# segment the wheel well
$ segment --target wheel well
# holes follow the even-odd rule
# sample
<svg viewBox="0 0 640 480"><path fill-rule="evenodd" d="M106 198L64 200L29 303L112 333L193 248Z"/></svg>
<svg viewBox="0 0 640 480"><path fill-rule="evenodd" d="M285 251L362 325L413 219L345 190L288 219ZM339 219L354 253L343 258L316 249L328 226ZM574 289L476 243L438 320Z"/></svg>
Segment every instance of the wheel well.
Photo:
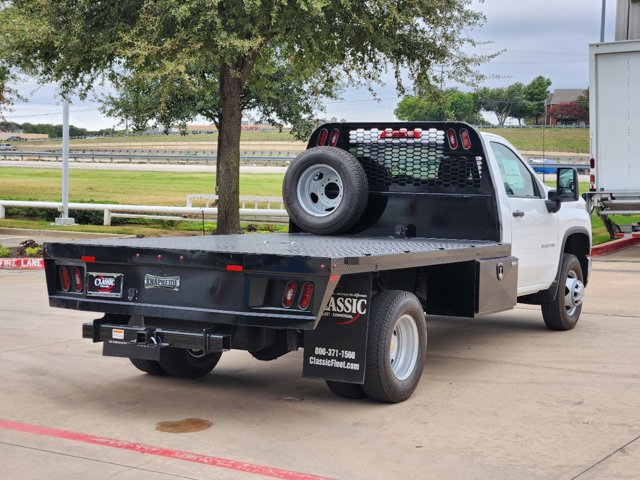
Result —
<svg viewBox="0 0 640 480"><path fill-rule="evenodd" d="M578 259L581 265L586 285L588 278L587 279L588 270L588 257L590 253L590 244L589 237L582 233L573 233L566 239L563 252L575 255Z"/></svg>

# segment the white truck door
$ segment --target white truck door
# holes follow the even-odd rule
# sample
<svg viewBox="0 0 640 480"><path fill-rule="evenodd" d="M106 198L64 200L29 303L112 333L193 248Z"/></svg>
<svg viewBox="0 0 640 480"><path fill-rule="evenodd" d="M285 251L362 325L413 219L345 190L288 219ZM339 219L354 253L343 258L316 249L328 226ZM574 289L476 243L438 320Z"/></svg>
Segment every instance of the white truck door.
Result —
<svg viewBox="0 0 640 480"><path fill-rule="evenodd" d="M535 180L534 175L525 165L523 160L508 146L495 141L489 141L497 163L507 195L508 206L511 213L512 233L512 254L519 259L518 274L518 294L529 293L525 287L550 283L556 275L558 263L558 221L557 216L547 211L545 193Z"/></svg>

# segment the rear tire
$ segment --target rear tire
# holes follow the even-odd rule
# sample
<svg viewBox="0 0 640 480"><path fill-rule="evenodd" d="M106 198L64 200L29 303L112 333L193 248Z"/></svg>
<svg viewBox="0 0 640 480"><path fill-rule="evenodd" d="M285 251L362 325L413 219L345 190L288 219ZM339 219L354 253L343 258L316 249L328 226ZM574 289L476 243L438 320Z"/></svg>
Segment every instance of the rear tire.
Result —
<svg viewBox="0 0 640 480"><path fill-rule="evenodd" d="M381 402L394 403L402 402L412 395L420 381L426 357L427 339L426 322L422 305L416 296L410 292L395 290L388 290L380 293L374 298L371 305L370 322L367 344L367 359L363 391L370 398Z"/></svg>
<svg viewBox="0 0 640 480"><path fill-rule="evenodd" d="M132 364L138 369L142 371L151 375L165 375L166 373L161 367L158 361L140 359L136 358L129 358Z"/></svg>
<svg viewBox="0 0 640 480"><path fill-rule="evenodd" d="M576 256L564 253L562 257L562 262L556 297L554 301L541 304L543 318L547 328L557 331L565 331L573 329L577 323L581 313L582 301L584 294L584 290L583 275L581 265Z"/></svg>
<svg viewBox="0 0 640 480"><path fill-rule="evenodd" d="M336 395L344 398L353 399L361 399L368 398L363 389L362 385L349 383L326 380L326 383L330 391Z"/></svg>
<svg viewBox="0 0 640 480"><path fill-rule="evenodd" d="M185 378L197 378L209 374L217 364L222 354L221 352L217 352L209 354L183 349L168 347L161 352L159 365L166 374L176 377Z"/></svg>

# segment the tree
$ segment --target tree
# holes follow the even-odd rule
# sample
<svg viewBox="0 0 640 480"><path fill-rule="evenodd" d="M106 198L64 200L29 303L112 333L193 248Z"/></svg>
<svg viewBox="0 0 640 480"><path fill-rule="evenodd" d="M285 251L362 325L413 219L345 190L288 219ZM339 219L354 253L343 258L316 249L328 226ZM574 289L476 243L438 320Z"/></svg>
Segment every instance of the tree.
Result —
<svg viewBox="0 0 640 480"><path fill-rule="evenodd" d="M143 84L161 82L162 90L174 95L160 99L164 102L191 98L214 110L218 99L219 136L218 145L220 188L218 232L225 233L239 232L239 149L243 101L259 68L272 62L288 65L297 76L310 78L322 85L340 79L346 82L373 85L389 69L395 72L398 88L402 88L402 67L413 78L428 77L434 65L448 65L448 74L460 78L470 77L481 58L467 55L463 47L474 42L466 35L469 29L482 23L483 15L469 8L469 0L408 0L403 2L344 0L253 1L209 0L105 0L98 2L86 0L0 0L0 58L43 80L60 82L64 96L73 91L86 93L97 80L106 77L117 83L127 77L142 79ZM264 90L277 95L283 87L264 81Z"/></svg>
<svg viewBox="0 0 640 480"><path fill-rule="evenodd" d="M563 125L572 124L580 122L588 122L589 116L588 108L585 108L584 104L576 101L576 102L563 103L555 105L548 109L548 113L551 118L555 119L557 124Z"/></svg>
<svg viewBox="0 0 640 480"><path fill-rule="evenodd" d="M472 92L462 92L456 89L441 90L435 87L431 87L427 89L419 89L416 95L405 96L399 103L394 113L399 120L416 121L432 120L436 121L449 120L463 121L476 124L481 123L480 106Z"/></svg>
<svg viewBox="0 0 640 480"><path fill-rule="evenodd" d="M505 125L506 120L510 117L518 118L519 120L524 117L524 113L526 108L524 92L525 88L523 84L519 82L504 88L489 88L485 87L477 90L476 94L479 103L482 109L491 112L495 113L501 128Z"/></svg>
<svg viewBox="0 0 640 480"><path fill-rule="evenodd" d="M545 110L545 103L549 95L549 88L551 85L551 80L542 76L538 76L531 81L524 89L524 94L526 105L525 113L524 117L532 120L535 125L540 124L540 118L543 117Z"/></svg>

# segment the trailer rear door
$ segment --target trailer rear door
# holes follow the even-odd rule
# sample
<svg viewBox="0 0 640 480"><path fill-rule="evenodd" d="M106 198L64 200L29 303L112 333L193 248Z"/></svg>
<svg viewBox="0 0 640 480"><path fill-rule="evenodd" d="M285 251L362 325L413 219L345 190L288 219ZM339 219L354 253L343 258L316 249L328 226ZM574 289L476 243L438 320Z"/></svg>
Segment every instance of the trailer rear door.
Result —
<svg viewBox="0 0 640 480"><path fill-rule="evenodd" d="M634 193L640 191L640 41L592 45L590 49L591 59L591 89L590 108L592 133L591 138L591 153L595 160L596 190L601 191Z"/></svg>

